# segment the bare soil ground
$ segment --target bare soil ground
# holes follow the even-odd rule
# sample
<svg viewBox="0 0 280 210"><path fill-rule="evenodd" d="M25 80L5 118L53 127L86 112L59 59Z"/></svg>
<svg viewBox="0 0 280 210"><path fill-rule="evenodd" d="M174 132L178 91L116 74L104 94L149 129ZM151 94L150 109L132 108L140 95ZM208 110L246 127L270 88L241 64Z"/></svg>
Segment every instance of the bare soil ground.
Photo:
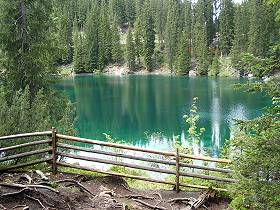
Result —
<svg viewBox="0 0 280 210"><path fill-rule="evenodd" d="M0 174L0 209L15 210L24 210L28 209L33 210L41 209L58 210L104 210L146 210L151 209L182 210L187 207L186 202L171 202L171 199L178 198L198 198L201 193L195 192L182 192L176 193L175 191L163 189L159 190L142 190L130 188L124 179L117 177L110 176L98 177L66 173L60 173L55 176L47 173L48 181L42 181L42 178L34 172L28 173L14 173ZM200 209L219 210L228 209L228 204L227 200L215 197L210 200ZM37 187L32 187L32 184L39 184L42 186L50 186L51 189ZM3 186L7 183L12 185L19 184L15 186ZM27 174L32 180L25 179ZM149 207L138 200L150 205ZM75 182L67 182L67 180L72 180ZM66 181L60 183L59 180Z"/></svg>

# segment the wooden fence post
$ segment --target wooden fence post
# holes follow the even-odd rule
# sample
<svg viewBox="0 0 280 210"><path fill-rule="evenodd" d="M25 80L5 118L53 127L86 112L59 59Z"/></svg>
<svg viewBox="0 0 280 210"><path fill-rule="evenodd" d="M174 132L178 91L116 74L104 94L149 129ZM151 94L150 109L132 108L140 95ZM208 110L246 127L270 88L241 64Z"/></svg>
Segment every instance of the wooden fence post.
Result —
<svg viewBox="0 0 280 210"><path fill-rule="evenodd" d="M180 190L180 179L179 181L180 175L180 161L179 163L180 159L179 152L179 148L176 148L176 192L179 192Z"/></svg>
<svg viewBox="0 0 280 210"><path fill-rule="evenodd" d="M52 131L52 170L53 174L57 174L57 161L56 163L57 159L57 140L56 136L57 132L55 128L53 126Z"/></svg>

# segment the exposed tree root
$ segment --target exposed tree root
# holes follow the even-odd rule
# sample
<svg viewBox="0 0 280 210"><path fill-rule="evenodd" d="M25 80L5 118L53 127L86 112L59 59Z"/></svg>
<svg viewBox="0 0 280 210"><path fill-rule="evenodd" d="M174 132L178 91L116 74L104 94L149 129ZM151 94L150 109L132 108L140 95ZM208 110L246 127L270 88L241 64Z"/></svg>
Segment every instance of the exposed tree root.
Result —
<svg viewBox="0 0 280 210"><path fill-rule="evenodd" d="M53 182L56 183L66 183L64 182L72 183L78 186L79 187L91 196L94 197L95 197L95 194L94 194L85 187L80 183L79 182L72 179L63 179L65 180L60 180Z"/></svg>
<svg viewBox="0 0 280 210"><path fill-rule="evenodd" d="M59 191L54 189L55 188L47 187L49 186L39 185L33 184L27 185L12 183L0 183L0 186L8 187L13 188L38 188L49 190L54 192L58 194L59 194Z"/></svg>
<svg viewBox="0 0 280 210"><path fill-rule="evenodd" d="M143 205L152 209L165 210L167 210L167 208L158 206L156 205L152 205L141 200L137 199L131 199Z"/></svg>

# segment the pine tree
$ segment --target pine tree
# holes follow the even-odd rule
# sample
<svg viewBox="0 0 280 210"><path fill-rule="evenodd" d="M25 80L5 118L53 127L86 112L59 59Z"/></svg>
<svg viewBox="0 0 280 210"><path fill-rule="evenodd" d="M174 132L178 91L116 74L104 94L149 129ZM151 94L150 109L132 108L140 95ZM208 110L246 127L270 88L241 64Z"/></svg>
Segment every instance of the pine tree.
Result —
<svg viewBox="0 0 280 210"><path fill-rule="evenodd" d="M270 23L268 7L265 1L263 0L251 0L250 3L250 18L249 39L249 44L248 51L254 55L255 56L265 56L267 53L268 45L269 47L270 38L269 23Z"/></svg>
<svg viewBox="0 0 280 210"><path fill-rule="evenodd" d="M75 18L73 26L73 34L74 52L73 60L74 66L74 71L77 73L84 72L85 70L85 60L84 55L85 57L84 42L84 38L81 32L80 31L76 18Z"/></svg>
<svg viewBox="0 0 280 210"><path fill-rule="evenodd" d="M50 74L56 69L53 66L53 43L51 37L51 27L53 24L53 19L51 18L52 10L52 1L47 1L41 4L36 1L18 1L0 0L0 26L1 30L0 35L0 49L1 53L4 57L2 64L5 70L1 83L6 85L9 91L15 91L26 88L25 87L30 86L31 98L33 98L40 88L44 88L49 89Z"/></svg>
<svg viewBox="0 0 280 210"><path fill-rule="evenodd" d="M248 47L248 30L249 26L250 16L248 12L249 8L248 6L248 2L245 2L240 5L238 5L236 9L236 13L234 21L234 36L233 45L231 51L232 61L234 65L237 62L238 58L242 52L246 52Z"/></svg>
<svg viewBox="0 0 280 210"><path fill-rule="evenodd" d="M135 46L133 38L133 33L132 35L131 27L129 27L128 33L126 41L126 58L129 70L131 71L135 71L136 69L136 64L135 60L136 60L135 50Z"/></svg>
<svg viewBox="0 0 280 210"><path fill-rule="evenodd" d="M74 15L74 1L72 0L54 0L53 3L54 12L53 16L55 16L55 22L54 37L56 37L56 44L58 51L56 58L58 64L66 64L71 63L73 55L73 47L72 38Z"/></svg>
<svg viewBox="0 0 280 210"><path fill-rule="evenodd" d="M87 16L85 30L85 40L86 46L85 44L86 50L85 60L86 65L86 69L88 72L92 72L98 69L99 65L99 17L99 6L98 4L94 4L91 9Z"/></svg>
<svg viewBox="0 0 280 210"><path fill-rule="evenodd" d="M98 62L99 70L103 70L106 66L111 60L111 30L109 21L108 10L109 9L105 2L105 0L103 0L100 7L100 21L98 30L99 48L99 52L98 57L99 55Z"/></svg>
<svg viewBox="0 0 280 210"><path fill-rule="evenodd" d="M122 51L122 47L120 43L120 35L118 26L116 18L114 18L113 22L111 28L112 26L111 32L112 30L112 58L113 62L121 64L123 58Z"/></svg>
<svg viewBox="0 0 280 210"><path fill-rule="evenodd" d="M135 2L134 0L125 0L125 5L126 17L128 24L133 25L135 21L136 17Z"/></svg>
<svg viewBox="0 0 280 210"><path fill-rule="evenodd" d="M138 66L140 66L141 61L141 57L143 50L143 30L141 22L141 16L138 16L134 25L134 29L135 43L135 51L137 63Z"/></svg>
<svg viewBox="0 0 280 210"><path fill-rule="evenodd" d="M234 18L234 9L232 0L222 0L221 6L221 10L219 18L220 28L220 48L223 55L227 56L229 53L232 46L233 34L233 30L234 26L233 22Z"/></svg>
<svg viewBox="0 0 280 210"><path fill-rule="evenodd" d="M145 65L148 71L152 71L153 67L153 59L155 47L155 39L154 22L151 13L150 8L149 1L146 1L145 4L145 10L144 19L145 23L143 37L144 44L143 47L143 53L144 57Z"/></svg>
<svg viewBox="0 0 280 210"><path fill-rule="evenodd" d="M165 45L167 60L168 66L172 72L173 70L173 66L174 64L177 47L177 34L179 33L178 28L179 23L178 14L179 10L178 9L178 5L177 1L169 1L168 11L167 18L165 34Z"/></svg>
<svg viewBox="0 0 280 210"><path fill-rule="evenodd" d="M197 70L200 75L204 75L207 74L209 65L208 44L207 27L203 9L205 5L203 0L198 0L195 6L195 13L193 23L193 37L192 35L193 43L193 53L196 58L198 62Z"/></svg>
<svg viewBox="0 0 280 210"><path fill-rule="evenodd" d="M189 71L191 66L190 52L189 39L189 35L187 31L183 31L180 37L181 37L180 39L178 52L176 56L176 72L180 74L188 74Z"/></svg>
<svg viewBox="0 0 280 210"><path fill-rule="evenodd" d="M215 25L213 17L215 16L214 11L213 5L215 1L216 0L202 0L202 9L206 23L206 27L207 41L208 46L212 43L214 36L215 38L216 28L217 26Z"/></svg>

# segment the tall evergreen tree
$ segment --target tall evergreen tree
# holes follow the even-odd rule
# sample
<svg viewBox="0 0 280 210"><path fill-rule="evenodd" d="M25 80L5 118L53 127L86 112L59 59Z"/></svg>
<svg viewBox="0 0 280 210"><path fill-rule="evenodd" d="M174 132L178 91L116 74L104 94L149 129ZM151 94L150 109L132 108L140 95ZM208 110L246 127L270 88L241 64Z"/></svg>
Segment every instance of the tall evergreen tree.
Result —
<svg viewBox="0 0 280 210"><path fill-rule="evenodd" d="M212 43L214 36L215 38L216 30L217 26L216 25L214 22L214 9L213 7L215 0L202 0L202 9L206 23L206 27L207 41L208 46Z"/></svg>
<svg viewBox="0 0 280 210"><path fill-rule="evenodd" d="M204 2L203 0L198 0L196 4L195 5L194 11L195 13L193 23L193 37L192 35L193 43L193 51L194 55L198 62L197 66L198 74L203 75L207 74L208 69L209 65L208 44L207 28L206 19L204 15L204 11L203 8L205 7Z"/></svg>
<svg viewBox="0 0 280 210"><path fill-rule="evenodd" d="M155 38L154 21L151 14L149 3L149 1L147 0L145 3L145 8L144 21L145 21L143 37L144 43L143 49L143 53L144 57L145 65L148 71L152 71L153 67L153 59L155 47Z"/></svg>
<svg viewBox="0 0 280 210"><path fill-rule="evenodd" d="M72 61L73 53L73 47L72 38L74 15L74 1L72 0L54 0L53 2L53 6L54 10L53 14L55 18L55 26L54 37L56 37L56 45L58 49L58 53L56 59L59 64L66 64L71 62Z"/></svg>
<svg viewBox="0 0 280 210"><path fill-rule="evenodd" d="M249 44L248 51L251 53L256 56L264 56L267 54L267 50L270 42L270 38L269 23L271 23L271 19L270 21L269 16L270 11L268 6L264 0L251 0L250 3L250 18L249 39Z"/></svg>
<svg viewBox="0 0 280 210"><path fill-rule="evenodd" d="M5 69L3 81L6 85L8 90L13 92L22 89L29 85L31 96L33 98L40 88L44 88L48 89L50 74L54 69L52 65L54 57L53 59L52 51L54 48L51 38L51 32L52 20L51 16L52 12L52 1L46 1L43 3L39 3L36 1L28 1L18 0L12 2L8 0L0 0L0 26L1 30L0 35L0 47L1 55L4 56L2 63L3 68Z"/></svg>
<svg viewBox="0 0 280 210"><path fill-rule="evenodd" d="M118 26L116 18L113 19L112 27L111 32L112 30L112 58L113 62L117 63L121 63L123 58L122 51L122 47L120 43L120 35Z"/></svg>
<svg viewBox="0 0 280 210"><path fill-rule="evenodd" d="M108 10L109 9L107 5L106 4L105 0L103 0L100 7L100 13L99 28L98 32L99 46L99 59L98 57L99 69L102 70L103 70L107 64L111 61L111 30L109 21Z"/></svg>
<svg viewBox="0 0 280 210"><path fill-rule="evenodd" d="M220 34L220 49L223 55L227 56L229 53L232 46L233 35L234 23L234 8L232 0L222 0L221 5L221 10L219 18L220 28L219 32Z"/></svg>
<svg viewBox="0 0 280 210"><path fill-rule="evenodd" d="M126 17L128 24L133 25L135 21L136 17L135 1L136 0L125 0L125 5Z"/></svg>
<svg viewBox="0 0 280 210"><path fill-rule="evenodd" d="M242 4L238 5L236 9L236 13L234 21L234 36L233 45L231 50L231 54L233 63L235 63L237 59L242 52L246 52L248 47L248 30L249 26L250 16L248 12L249 8L248 6L248 2L243 2Z"/></svg>
<svg viewBox="0 0 280 210"><path fill-rule="evenodd" d="M141 22L142 19L141 16L138 16L136 19L134 26L135 45L135 50L137 62L137 65L140 66L141 61L141 57L143 50L143 30Z"/></svg>
<svg viewBox="0 0 280 210"><path fill-rule="evenodd" d="M74 71L77 73L84 72L85 70L85 48L84 50L85 44L84 42L85 40L81 32L80 31L76 18L75 18L73 26L73 34L74 52L73 59L74 67Z"/></svg>
<svg viewBox="0 0 280 210"><path fill-rule="evenodd" d="M170 0L172 1L169 1L167 18L165 34L165 45L167 60L168 65L172 72L175 59L176 52L177 46L177 37L179 30L178 31L179 22L178 15L179 10L178 6L178 2L176 1Z"/></svg>
<svg viewBox="0 0 280 210"><path fill-rule="evenodd" d="M136 69L136 61L135 46L133 38L133 33L132 35L131 27L129 27L128 33L126 41L126 58L129 70L131 71L135 71Z"/></svg>
<svg viewBox="0 0 280 210"><path fill-rule="evenodd" d="M98 69L99 65L99 14L99 5L97 4L93 4L91 9L87 16L85 30L85 40L86 46L85 44L86 50L86 56L85 54L86 70L89 72L93 72L93 71Z"/></svg>
<svg viewBox="0 0 280 210"><path fill-rule="evenodd" d="M181 37L180 39L178 52L176 56L176 72L180 74L188 74L191 66L190 48L189 43L189 35L187 31L183 31L180 37Z"/></svg>

